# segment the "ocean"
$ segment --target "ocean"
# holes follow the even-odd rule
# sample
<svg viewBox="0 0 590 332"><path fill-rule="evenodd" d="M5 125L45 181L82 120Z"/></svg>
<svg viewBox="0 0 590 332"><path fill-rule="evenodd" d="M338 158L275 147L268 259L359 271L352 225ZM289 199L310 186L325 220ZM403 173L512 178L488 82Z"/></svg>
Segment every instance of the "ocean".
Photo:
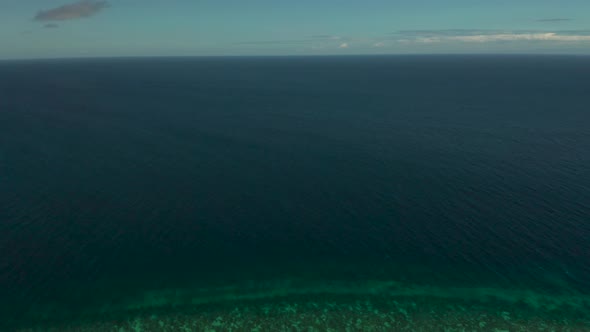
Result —
<svg viewBox="0 0 590 332"><path fill-rule="evenodd" d="M562 56L441 55L423 56L129 58L0 61L0 330L5 331L223 331L403 331L522 331L551 330L590 331L590 56Z"/></svg>

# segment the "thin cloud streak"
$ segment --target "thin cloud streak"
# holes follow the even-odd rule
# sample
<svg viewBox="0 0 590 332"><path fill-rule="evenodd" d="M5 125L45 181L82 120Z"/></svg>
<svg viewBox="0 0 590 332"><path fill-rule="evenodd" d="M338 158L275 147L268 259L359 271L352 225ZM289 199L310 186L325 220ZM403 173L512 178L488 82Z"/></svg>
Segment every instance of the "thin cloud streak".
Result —
<svg viewBox="0 0 590 332"><path fill-rule="evenodd" d="M265 41L247 41L234 43L237 45L285 45L298 44L305 43L313 41L314 40L269 40Z"/></svg>
<svg viewBox="0 0 590 332"><path fill-rule="evenodd" d="M572 21L572 19L568 18L546 18L544 19L539 19L535 21L539 22L552 23L556 23Z"/></svg>
<svg viewBox="0 0 590 332"><path fill-rule="evenodd" d="M400 50L398 46L404 49L411 45L437 44L441 45L462 43L467 44L502 43L571 43L590 43L590 30L517 30L483 29L442 29L440 30L405 30L373 37L356 37L332 35L313 35L303 39L245 41L233 43L233 45L268 47L270 50L274 47L293 48L312 50L342 50L346 49L365 50Z"/></svg>
<svg viewBox="0 0 590 332"><path fill-rule="evenodd" d="M310 37L316 40L322 40L331 41L342 40L343 38L343 37L335 35L314 35Z"/></svg>
<svg viewBox="0 0 590 332"><path fill-rule="evenodd" d="M573 42L590 41L590 36L580 35L560 35L556 33L537 33L533 34L503 34L481 35L452 36L444 37L419 37L414 41L421 43L435 43L447 41L470 42L480 43L491 42L516 41L545 41L568 42Z"/></svg>
<svg viewBox="0 0 590 332"><path fill-rule="evenodd" d="M399 37L398 42L407 43L433 43L454 42L475 43L498 42L533 41L562 42L586 42L590 41L590 35L585 31L563 31L559 32L551 31L512 31L465 29L467 30L416 30L400 31L398 34Z"/></svg>
<svg viewBox="0 0 590 332"><path fill-rule="evenodd" d="M235 43L237 45L287 45L314 44L315 46L322 45L330 45L330 44L338 46L343 44L350 40L350 38L334 35L313 35L308 38L304 39L295 39L273 40L248 41L244 41Z"/></svg>
<svg viewBox="0 0 590 332"><path fill-rule="evenodd" d="M63 21L90 17L96 15L105 8L109 7L109 3L107 1L87 0L84 0L64 5L56 8L40 11L34 18L35 21Z"/></svg>
<svg viewBox="0 0 590 332"><path fill-rule="evenodd" d="M506 34L486 35L464 36L460 36L450 37L451 40L466 42L485 42L508 41L546 41L571 42L590 41L590 36L580 35L560 35L553 32L547 33L523 34Z"/></svg>

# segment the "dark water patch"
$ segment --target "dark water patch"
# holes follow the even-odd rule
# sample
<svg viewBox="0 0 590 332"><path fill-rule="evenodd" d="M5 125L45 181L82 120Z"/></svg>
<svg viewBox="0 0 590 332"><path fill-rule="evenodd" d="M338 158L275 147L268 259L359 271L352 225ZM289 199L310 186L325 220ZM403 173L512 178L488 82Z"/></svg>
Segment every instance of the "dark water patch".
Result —
<svg viewBox="0 0 590 332"><path fill-rule="evenodd" d="M412 57L188 59L127 59L0 63L0 306L7 317L24 317L31 303L70 308L95 308L114 299L123 301L149 290L218 287L247 279L264 284L268 280L287 279L353 281L386 280L444 287L524 289L556 295L590 293L590 225L587 221L590 214L590 126L587 108L589 61L586 57Z"/></svg>

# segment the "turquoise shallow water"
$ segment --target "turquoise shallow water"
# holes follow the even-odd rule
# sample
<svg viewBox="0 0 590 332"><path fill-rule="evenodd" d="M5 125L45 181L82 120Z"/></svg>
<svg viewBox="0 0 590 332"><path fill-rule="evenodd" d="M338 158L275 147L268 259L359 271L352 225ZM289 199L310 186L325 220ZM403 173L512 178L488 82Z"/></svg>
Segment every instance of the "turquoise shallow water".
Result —
<svg viewBox="0 0 590 332"><path fill-rule="evenodd" d="M221 287L170 289L161 289L144 292L117 302L104 302L99 306L71 312L57 307L32 308L32 315L45 322L32 328L18 331L46 331L52 328L56 331L199 331L303 330L308 331L374 331L393 330L426 331L440 330L453 331L590 331L588 312L590 308L590 296L574 292L551 294L524 289L449 287L409 284L380 280L368 280L361 282L312 282L301 280L277 280L271 283L254 280Z"/></svg>
<svg viewBox="0 0 590 332"><path fill-rule="evenodd" d="M241 330L303 329L307 325L319 330L373 329L410 330L560 330L583 331L587 329L590 270L590 167L590 120L587 108L588 57L413 56L401 57L92 59L0 63L0 220L0 327L4 330L81 330L95 331L172 330L192 329Z"/></svg>

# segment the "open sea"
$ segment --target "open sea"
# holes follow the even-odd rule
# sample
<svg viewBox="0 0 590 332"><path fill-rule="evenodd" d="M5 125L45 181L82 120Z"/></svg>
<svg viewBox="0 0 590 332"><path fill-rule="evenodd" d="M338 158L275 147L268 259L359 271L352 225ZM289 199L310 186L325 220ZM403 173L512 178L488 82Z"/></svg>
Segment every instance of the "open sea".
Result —
<svg viewBox="0 0 590 332"><path fill-rule="evenodd" d="M590 331L590 57L576 56L391 56L79 59L0 61L0 331L539 331Z"/></svg>

